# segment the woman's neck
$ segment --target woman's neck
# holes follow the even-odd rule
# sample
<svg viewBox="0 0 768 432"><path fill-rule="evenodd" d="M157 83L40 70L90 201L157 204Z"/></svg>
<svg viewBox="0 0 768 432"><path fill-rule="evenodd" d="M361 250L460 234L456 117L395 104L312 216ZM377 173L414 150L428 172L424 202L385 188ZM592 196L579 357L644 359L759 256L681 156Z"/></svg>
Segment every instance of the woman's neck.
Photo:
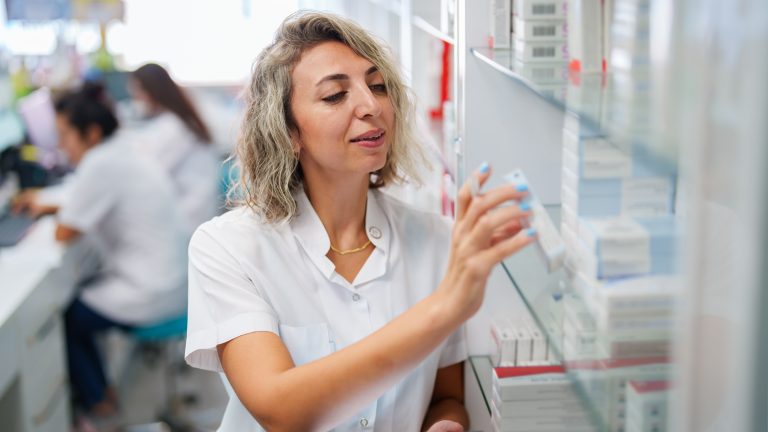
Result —
<svg viewBox="0 0 768 432"><path fill-rule="evenodd" d="M324 226L329 237L331 244L338 249L350 249L358 247L366 240L365 227L365 221L368 187L368 178L357 181L351 181L347 179L322 180L315 178L305 178L304 183L305 192L314 209Z"/></svg>

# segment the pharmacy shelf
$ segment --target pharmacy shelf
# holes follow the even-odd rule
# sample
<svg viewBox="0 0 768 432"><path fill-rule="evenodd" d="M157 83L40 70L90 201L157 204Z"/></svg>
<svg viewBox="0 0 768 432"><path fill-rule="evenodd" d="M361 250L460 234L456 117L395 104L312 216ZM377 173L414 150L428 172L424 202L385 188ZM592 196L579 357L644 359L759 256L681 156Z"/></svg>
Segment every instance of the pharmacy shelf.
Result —
<svg viewBox="0 0 768 432"><path fill-rule="evenodd" d="M566 76L559 79L553 79L551 84L544 85L536 82L529 77L525 76L519 69L515 67L515 59L514 50L508 49L470 48L470 53L487 65L523 85L548 102L562 110L567 110L565 87L567 87ZM549 91L553 88L559 88L562 90L558 92Z"/></svg>
<svg viewBox="0 0 768 432"><path fill-rule="evenodd" d="M618 431L617 419L605 418L608 412L623 412L612 405L624 400L624 388L628 380L667 380L669 376L668 359L663 354L635 356L625 353L613 358L607 358L597 347L609 337L597 333L592 310L580 292L573 287L564 269L548 273L545 263L534 245L513 255L502 263L511 283L520 296L535 321L547 337L556 361L563 363L576 392L591 415L598 431ZM546 208L555 225L560 226L560 205L551 205ZM635 337L642 339L654 335L638 332Z"/></svg>
<svg viewBox="0 0 768 432"><path fill-rule="evenodd" d="M427 20L417 15L412 15L412 23L416 28L421 30L426 33L438 39L448 43L455 46L455 38L441 30Z"/></svg>
<svg viewBox="0 0 768 432"><path fill-rule="evenodd" d="M565 64L559 67L545 63L523 63L517 60L513 49L470 48L470 53L484 64L508 77L521 85L574 120L582 137L601 137L627 153L640 151L646 161L673 170L677 163L676 149L665 147L665 142L653 133L650 127L649 87L631 83L631 80L618 74L581 74L570 72ZM635 107L627 101L631 99L641 101ZM624 89L620 101L618 88Z"/></svg>
<svg viewBox="0 0 768 432"><path fill-rule="evenodd" d="M489 356L470 356L468 360L473 377L478 383L484 406L487 410L489 416L491 415L492 393L492 373L493 365Z"/></svg>

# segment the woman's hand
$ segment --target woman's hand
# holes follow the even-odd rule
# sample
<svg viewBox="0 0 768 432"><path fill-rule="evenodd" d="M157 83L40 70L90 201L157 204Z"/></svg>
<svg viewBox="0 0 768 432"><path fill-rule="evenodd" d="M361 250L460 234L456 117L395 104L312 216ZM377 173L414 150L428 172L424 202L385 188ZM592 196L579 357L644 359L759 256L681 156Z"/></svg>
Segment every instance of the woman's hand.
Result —
<svg viewBox="0 0 768 432"><path fill-rule="evenodd" d="M519 205L519 201L526 196L527 187L523 186L503 185L483 193L477 192L490 176L490 168L486 163L467 180L458 193L456 222L453 229L451 250L448 270L437 292L447 297L453 309L463 321L472 316L482 304L486 282L492 268L505 258L513 254L534 240L536 235L534 231L522 229L529 212L527 205ZM498 206L511 201L515 204L502 207Z"/></svg>
<svg viewBox="0 0 768 432"><path fill-rule="evenodd" d="M464 432L463 426L459 423L454 421L448 420L441 420L432 425L426 432Z"/></svg>
<svg viewBox="0 0 768 432"><path fill-rule="evenodd" d="M40 204L37 194L38 190L25 190L17 195L12 201L11 205L12 213L15 214L19 214L23 213L32 218L36 218L47 214L51 214L56 212L58 208L55 206Z"/></svg>

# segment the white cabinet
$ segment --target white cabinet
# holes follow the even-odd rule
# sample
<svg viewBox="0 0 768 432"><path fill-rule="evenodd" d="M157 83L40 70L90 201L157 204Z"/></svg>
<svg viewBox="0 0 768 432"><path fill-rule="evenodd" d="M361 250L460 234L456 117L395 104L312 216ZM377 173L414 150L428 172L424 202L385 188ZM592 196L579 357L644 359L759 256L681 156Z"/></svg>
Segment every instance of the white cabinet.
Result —
<svg viewBox="0 0 768 432"><path fill-rule="evenodd" d="M64 308L68 305L73 295L76 283L93 257L92 252L83 241L64 249L56 243L53 236L54 223L53 219L42 219L19 245L4 251L3 259L0 263L0 277L4 284L5 301L0 308L0 356L3 360L0 370L0 422L2 431L23 432L64 431L70 428L70 403L63 319Z"/></svg>

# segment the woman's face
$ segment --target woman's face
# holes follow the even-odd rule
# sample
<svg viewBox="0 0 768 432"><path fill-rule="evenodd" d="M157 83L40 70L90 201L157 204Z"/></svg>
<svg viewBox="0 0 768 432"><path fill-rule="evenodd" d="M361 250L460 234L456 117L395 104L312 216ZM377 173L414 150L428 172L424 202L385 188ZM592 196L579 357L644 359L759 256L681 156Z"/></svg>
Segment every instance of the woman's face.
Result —
<svg viewBox="0 0 768 432"><path fill-rule="evenodd" d="M149 94L135 78L129 78L127 87L133 103L133 108L137 116L141 118L149 117L155 113L158 109L157 105Z"/></svg>
<svg viewBox="0 0 768 432"><path fill-rule="evenodd" d="M330 177L357 175L367 180L369 173L381 169L385 164L395 125L394 110L386 89L382 75L370 61L357 55L347 46L339 42L329 41L320 44L304 52L292 72L291 110L299 131L291 136L300 153L299 160L305 175L309 178L316 174Z"/></svg>
<svg viewBox="0 0 768 432"><path fill-rule="evenodd" d="M101 135L97 126L92 126L83 136L78 129L71 125L66 115L60 114L56 114L56 124L59 140L59 147L72 165L77 165L88 150L100 141Z"/></svg>

